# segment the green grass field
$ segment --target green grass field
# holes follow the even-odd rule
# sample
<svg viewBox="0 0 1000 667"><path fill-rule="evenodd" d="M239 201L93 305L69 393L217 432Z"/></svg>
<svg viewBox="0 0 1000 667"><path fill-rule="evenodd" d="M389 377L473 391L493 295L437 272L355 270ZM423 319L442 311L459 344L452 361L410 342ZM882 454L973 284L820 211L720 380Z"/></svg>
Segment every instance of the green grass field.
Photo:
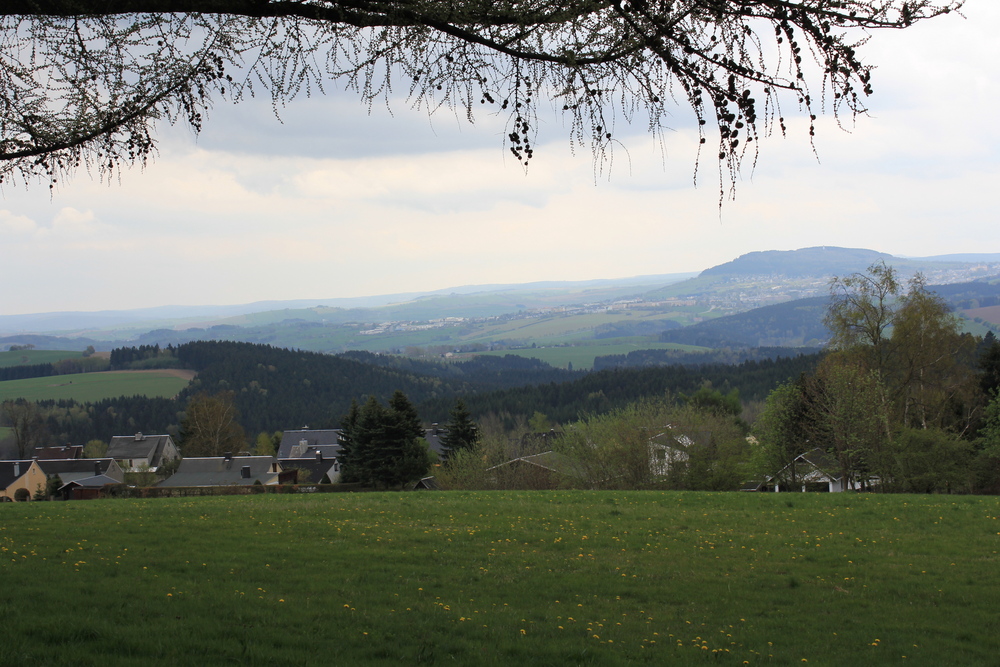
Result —
<svg viewBox="0 0 1000 667"><path fill-rule="evenodd" d="M7 367L25 365L32 365L52 363L66 359L81 359L84 353L77 351L33 350L19 350L17 351L6 351L0 352L0 367Z"/></svg>
<svg viewBox="0 0 1000 667"><path fill-rule="evenodd" d="M633 315L627 312L617 311L606 313L595 313L568 315L555 315L544 317L508 321L501 324L484 327L463 338L467 341L489 341L512 338L538 341L555 338L567 338L575 334L579 336L592 337L593 329L603 324L611 324L621 322L637 322L647 319L664 319L664 313L650 313L642 315Z"/></svg>
<svg viewBox="0 0 1000 667"><path fill-rule="evenodd" d="M0 400L22 398L32 401L51 399L73 399L77 401L94 401L121 396L142 395L152 397L173 397L189 384L189 379L169 370L155 371L115 371L64 375L0 382Z"/></svg>
<svg viewBox="0 0 1000 667"><path fill-rule="evenodd" d="M1000 616L996 615L1000 497L558 491L554 492L445 492L287 495L0 505L0 665L346 664L569 665L994 665L1000 648Z"/></svg>

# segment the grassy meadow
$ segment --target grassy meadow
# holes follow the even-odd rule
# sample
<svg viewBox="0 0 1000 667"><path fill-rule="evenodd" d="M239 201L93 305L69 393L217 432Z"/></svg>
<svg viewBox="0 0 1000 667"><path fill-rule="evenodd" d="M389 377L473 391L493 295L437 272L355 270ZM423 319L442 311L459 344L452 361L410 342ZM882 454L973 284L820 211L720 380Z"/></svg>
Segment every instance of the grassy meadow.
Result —
<svg viewBox="0 0 1000 667"><path fill-rule="evenodd" d="M23 398L29 401L71 399L82 402L122 396L144 395L150 397L172 397L179 393L190 381L192 374L173 369L140 371L113 371L71 374L0 382L0 400Z"/></svg>
<svg viewBox="0 0 1000 667"><path fill-rule="evenodd" d="M0 665L252 664L665 665L995 665L1000 647L997 607L1000 497L553 491L549 492L444 492L281 495L0 505Z"/></svg>

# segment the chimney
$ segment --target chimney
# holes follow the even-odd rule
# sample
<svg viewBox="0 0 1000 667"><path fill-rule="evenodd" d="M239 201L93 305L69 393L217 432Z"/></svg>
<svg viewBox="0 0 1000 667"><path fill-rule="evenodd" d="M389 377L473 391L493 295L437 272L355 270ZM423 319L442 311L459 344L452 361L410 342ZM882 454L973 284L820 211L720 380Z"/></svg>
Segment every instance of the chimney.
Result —
<svg viewBox="0 0 1000 667"><path fill-rule="evenodd" d="M98 476L102 474L101 465L101 461L97 459L94 463L95 476Z"/></svg>
<svg viewBox="0 0 1000 667"><path fill-rule="evenodd" d="M144 436L141 432L137 432L134 437L135 441L142 441L146 438Z"/></svg>
<svg viewBox="0 0 1000 667"><path fill-rule="evenodd" d="M251 469L249 465L244 465L241 469L241 478L245 479L249 479L251 475Z"/></svg>
<svg viewBox="0 0 1000 667"><path fill-rule="evenodd" d="M20 470L20 463L19 461L15 461L13 470L15 478L20 476L21 475Z"/></svg>
<svg viewBox="0 0 1000 667"><path fill-rule="evenodd" d="M224 459L226 463L231 462L233 457L231 451L229 451L224 453Z"/></svg>
<svg viewBox="0 0 1000 667"><path fill-rule="evenodd" d="M320 462L323 461L323 456L322 451L317 450L315 454L316 454L316 461Z"/></svg>

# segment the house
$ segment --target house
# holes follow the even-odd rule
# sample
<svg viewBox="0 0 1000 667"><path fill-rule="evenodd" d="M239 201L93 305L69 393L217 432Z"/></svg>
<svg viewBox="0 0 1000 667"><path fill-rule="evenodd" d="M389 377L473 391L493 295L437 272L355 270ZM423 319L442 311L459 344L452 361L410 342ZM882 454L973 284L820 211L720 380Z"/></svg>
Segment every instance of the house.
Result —
<svg viewBox="0 0 1000 667"><path fill-rule="evenodd" d="M228 454L223 457L188 457L181 460L177 472L156 486L163 487L194 487L246 485L260 484L269 485L283 483L287 479L281 478L282 466L271 456L235 456Z"/></svg>
<svg viewBox="0 0 1000 667"><path fill-rule="evenodd" d="M106 476L114 480L118 484L124 483L124 472L115 459L108 457L97 459L70 459L38 460L39 466L48 478L58 477L63 484L96 476Z"/></svg>
<svg viewBox="0 0 1000 667"><path fill-rule="evenodd" d="M858 491L862 488L859 482L851 480L845 485L837 459L820 448L815 448L796 457L793 462L786 466L753 489L762 491L841 492L847 490ZM749 484L743 488L750 491ZM793 488L791 479L796 480Z"/></svg>
<svg viewBox="0 0 1000 667"><path fill-rule="evenodd" d="M114 478L104 475L91 475L93 476L77 479L69 482L61 486L58 490L58 492L64 500L80 500L100 498L108 487L114 487L122 483Z"/></svg>
<svg viewBox="0 0 1000 667"><path fill-rule="evenodd" d="M553 489L562 486L565 480L579 481L586 478L586 472L578 461L568 456L551 451L519 457L493 467L487 468L492 477L494 484L500 488L523 489Z"/></svg>
<svg viewBox="0 0 1000 667"><path fill-rule="evenodd" d="M649 459L650 475L658 477L668 475L672 469L687 463L690 457L689 449L696 444L688 435L674 433L674 427L668 424L665 431L654 436L649 439Z"/></svg>
<svg viewBox="0 0 1000 667"><path fill-rule="evenodd" d="M45 490L47 479L36 460L7 460L0 462L0 501L5 500L11 501L15 500L15 495L19 489L26 489L30 499L39 488Z"/></svg>
<svg viewBox="0 0 1000 667"><path fill-rule="evenodd" d="M65 446L35 447L32 453L32 458L41 460L54 459L79 459L83 458L84 445L67 445Z"/></svg>
<svg viewBox="0 0 1000 667"><path fill-rule="evenodd" d="M327 458L321 450L316 450L313 456L277 459L283 471L297 470L308 471L308 476L297 475L297 483L325 484L338 482L340 477L340 464L336 458Z"/></svg>
<svg viewBox="0 0 1000 667"><path fill-rule="evenodd" d="M431 428L425 429L424 439L427 441L429 450L435 453L440 461L447 460L448 452L442 439L448 431L434 423Z"/></svg>
<svg viewBox="0 0 1000 667"><path fill-rule="evenodd" d="M106 455L121 462L122 468L128 472L138 472L142 470L150 470L155 471L162 465L174 459L180 458L180 454L170 435L146 435L140 432L132 436L114 436L111 440Z"/></svg>
<svg viewBox="0 0 1000 667"><path fill-rule="evenodd" d="M321 452L325 459L334 460L341 449L341 429L301 429L284 431L277 455L278 459L302 458L315 456L316 452Z"/></svg>

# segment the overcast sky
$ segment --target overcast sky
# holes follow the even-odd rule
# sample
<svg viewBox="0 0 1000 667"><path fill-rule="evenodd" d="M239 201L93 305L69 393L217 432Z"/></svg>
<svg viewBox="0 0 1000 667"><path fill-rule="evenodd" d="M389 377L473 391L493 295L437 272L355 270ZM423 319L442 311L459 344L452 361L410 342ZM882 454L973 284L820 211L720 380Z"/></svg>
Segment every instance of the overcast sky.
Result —
<svg viewBox="0 0 1000 667"><path fill-rule="evenodd" d="M590 153L571 154L567 130L556 117L546 118L527 174L505 152L502 123L482 115L474 126L445 112L431 117L398 104L392 115L377 107L371 114L348 92L293 102L276 121L268 103L216 106L198 138L182 128L160 127L160 155L144 170L129 171L109 186L81 172L51 195L46 184L5 189L0 196L0 314L121 309L167 305L237 304L270 299L317 299L440 289L458 285L624 277L701 270L752 251L828 245L866 248L906 256L1000 251L997 111L1000 107L1000 1L968 0L965 19L953 14L900 31L876 33L862 53L876 68L869 114L846 133L821 116L814 156L800 118L792 121L789 136L764 139L757 169L745 173L735 200L719 210L715 163L703 161L697 188L691 184L697 138L683 109L661 145L638 129L615 128L622 141L609 174L596 177Z"/></svg>

